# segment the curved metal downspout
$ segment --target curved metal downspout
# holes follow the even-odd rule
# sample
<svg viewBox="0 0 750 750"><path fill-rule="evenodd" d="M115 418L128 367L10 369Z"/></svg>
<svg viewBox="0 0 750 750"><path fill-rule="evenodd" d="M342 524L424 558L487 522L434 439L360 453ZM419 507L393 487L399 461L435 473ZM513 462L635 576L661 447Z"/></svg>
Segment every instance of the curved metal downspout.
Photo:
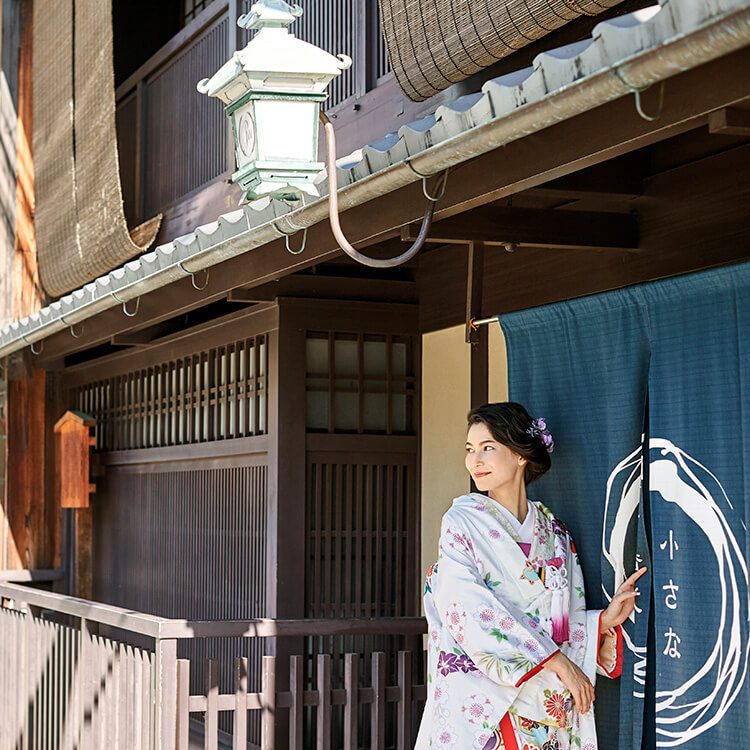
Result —
<svg viewBox="0 0 750 750"><path fill-rule="evenodd" d="M341 228L339 217L335 135L333 126L328 117L321 110L320 119L324 127L327 149L327 171L329 180L328 199L330 224L333 234L342 250L350 257L361 264L375 268L391 268L405 263L417 254L426 241L434 212L435 205L439 197L435 198L431 197L425 192L427 200L425 211L417 238L407 250L397 256L386 259L375 259L360 252L349 243ZM440 195L442 197L447 179L447 170L445 170L442 180L442 189Z"/></svg>

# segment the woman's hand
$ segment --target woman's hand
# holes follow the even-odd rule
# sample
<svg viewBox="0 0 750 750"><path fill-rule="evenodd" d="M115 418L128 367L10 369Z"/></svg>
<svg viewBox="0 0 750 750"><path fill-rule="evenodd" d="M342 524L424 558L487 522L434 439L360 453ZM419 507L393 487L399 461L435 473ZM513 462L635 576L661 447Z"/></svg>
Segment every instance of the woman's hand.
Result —
<svg viewBox="0 0 750 750"><path fill-rule="evenodd" d="M557 675L571 694L574 703L580 712L584 714L588 712L595 697L594 688L590 681L581 669L566 656L562 652L558 652L544 663L544 667Z"/></svg>
<svg viewBox="0 0 750 750"><path fill-rule="evenodd" d="M607 608L602 615L600 623L601 632L603 633L614 627L623 623L632 614L635 604L635 598L639 595L639 591L635 586L636 581L648 570L645 567L638 570L622 583L615 593Z"/></svg>

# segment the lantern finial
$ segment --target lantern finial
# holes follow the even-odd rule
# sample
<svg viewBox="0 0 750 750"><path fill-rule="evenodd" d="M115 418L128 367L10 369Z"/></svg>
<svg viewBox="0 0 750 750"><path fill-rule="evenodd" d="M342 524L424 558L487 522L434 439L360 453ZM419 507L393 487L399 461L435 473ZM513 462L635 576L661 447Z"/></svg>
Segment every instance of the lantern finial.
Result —
<svg viewBox="0 0 750 750"><path fill-rule="evenodd" d="M250 13L241 15L236 22L239 27L250 30L268 27L287 27L303 14L303 8L296 4L291 6L283 0L261 0L252 5Z"/></svg>

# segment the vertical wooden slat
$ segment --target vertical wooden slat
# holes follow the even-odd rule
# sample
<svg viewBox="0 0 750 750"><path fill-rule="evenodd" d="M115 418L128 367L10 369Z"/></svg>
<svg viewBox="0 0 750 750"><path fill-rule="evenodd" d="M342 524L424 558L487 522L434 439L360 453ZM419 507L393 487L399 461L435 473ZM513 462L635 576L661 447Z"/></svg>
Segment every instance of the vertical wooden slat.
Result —
<svg viewBox="0 0 750 750"><path fill-rule="evenodd" d="M323 569L324 555L324 540L323 533L325 521L323 483L323 477L324 467L318 463L313 466L314 472L314 483L313 492L316 512L314 521L315 537L315 544L312 551L313 555L312 562L314 588L315 595L312 601L313 607L310 614L314 617L324 616L323 608L324 598L324 573Z"/></svg>
<svg viewBox="0 0 750 750"><path fill-rule="evenodd" d="M246 750L247 746L247 723L248 659L244 658L235 658L234 663L235 702L233 736L233 750Z"/></svg>
<svg viewBox="0 0 750 750"><path fill-rule="evenodd" d="M177 711L176 746L177 750L189 750L189 704L190 686L189 682L190 678L190 661L187 659L177 659Z"/></svg>
<svg viewBox="0 0 750 750"><path fill-rule="evenodd" d="M331 654L317 654L317 687L318 695L317 718L317 737L316 750L330 750L331 746Z"/></svg>
<svg viewBox="0 0 750 750"><path fill-rule="evenodd" d="M121 714L121 726L122 740L127 747L133 748L135 744L133 735L134 721L133 710L135 697L133 665L133 648L128 644L122 644L121 696L123 696Z"/></svg>
<svg viewBox="0 0 750 750"><path fill-rule="evenodd" d="M78 729L80 713L78 706L80 695L80 683L79 674L81 667L80 651L77 647L79 639L73 628L66 628L67 633L66 642L66 681L69 686L67 693L68 699L66 710L63 750L72 750L75 741L78 737Z"/></svg>
<svg viewBox="0 0 750 750"><path fill-rule="evenodd" d="M100 652L100 670L98 691L99 695L98 699L100 720L100 740L103 747L116 747L115 724L115 718L116 696L113 689L116 683L114 672L114 644L109 638L102 638Z"/></svg>
<svg viewBox="0 0 750 750"><path fill-rule="evenodd" d="M334 398L336 373L335 364L335 352L334 354L335 338L333 332L329 332L328 335L328 400L328 432L331 433L335 431L335 403Z"/></svg>
<svg viewBox="0 0 750 750"><path fill-rule="evenodd" d="M393 431L393 337L389 333L386 337L386 433L390 435Z"/></svg>
<svg viewBox="0 0 750 750"><path fill-rule="evenodd" d="M384 564L384 507L384 499L383 494L384 486L383 477L386 467L378 465L373 467L375 496L374 503L374 521L373 534L375 542L374 570L375 584L372 601L372 616L376 617L382 615L383 597L382 593L383 589L382 584L385 572L383 568Z"/></svg>
<svg viewBox="0 0 750 750"><path fill-rule="evenodd" d="M385 750L385 716L386 712L385 691L385 653L375 651L372 655L372 677L373 699L371 717L371 737L370 746L371 750Z"/></svg>
<svg viewBox="0 0 750 750"><path fill-rule="evenodd" d="M344 672L344 684L346 695L346 703L344 709L344 750L358 750L358 724L359 702L358 692L359 684L359 655L355 653L347 653L345 657Z"/></svg>
<svg viewBox="0 0 750 750"><path fill-rule="evenodd" d="M290 738L289 742L290 750L303 750L303 729L304 707L303 703L304 693L304 669L303 656L293 654L290 658L290 690L292 697L292 704L290 708L289 717Z"/></svg>
<svg viewBox="0 0 750 750"><path fill-rule="evenodd" d="M7 685L9 670L9 666L7 662L9 643L9 635L7 631L7 615L2 606L0 606L0 743L8 743L8 738L12 730L8 714L10 700L8 695L9 691Z"/></svg>
<svg viewBox="0 0 750 750"><path fill-rule="evenodd" d="M357 432L361 434L364 430L364 395L365 389L364 380L365 376L364 353L364 346L363 335L360 331L357 335Z"/></svg>
<svg viewBox="0 0 750 750"><path fill-rule="evenodd" d="M394 616L393 597L394 578L398 578L401 576L388 574L392 571L403 570L394 558L394 536L397 530L397 525L394 519L394 508L395 500L393 490L394 476L397 468L389 461L382 467L383 483L380 503L384 505L384 560L382 566L384 573L383 579L384 583L384 599L382 603L381 616Z"/></svg>
<svg viewBox="0 0 750 750"><path fill-rule="evenodd" d="M177 677L176 658L176 641L172 639L157 639L155 647L157 690L157 725L159 740L163 748L172 748L175 744L176 722L176 681Z"/></svg>
<svg viewBox="0 0 750 750"><path fill-rule="evenodd" d="M79 668L79 728L78 746L85 750L92 747L91 707L89 701L89 696L91 695L89 677L93 667L93 645L92 641L95 625L82 618L80 623Z"/></svg>
<svg viewBox="0 0 750 750"><path fill-rule="evenodd" d="M205 685L207 702L206 706L204 730L204 746L205 750L218 750L218 666L216 660L207 660L205 666Z"/></svg>
<svg viewBox="0 0 750 750"><path fill-rule="evenodd" d="M31 713L31 733L29 737L29 743L32 748L39 742L41 731L41 714L40 707L41 689L41 679L42 639L40 635L40 622L32 612L30 619L32 636L31 645L31 664L29 672L30 681L28 694L29 706Z"/></svg>
<svg viewBox="0 0 750 750"><path fill-rule="evenodd" d="M272 750L275 746L276 686L276 658L272 656L264 656L262 664L262 717L261 750Z"/></svg>
<svg viewBox="0 0 750 750"><path fill-rule="evenodd" d="M372 510L373 502L373 475L377 468L370 464L362 464L362 480L364 495L364 508L363 531L365 535L365 552L363 565L364 583L364 610L361 616L370 617L374 615L371 606L373 600L372 581L375 572L372 568L377 567L373 548L375 531L373 523L373 514Z"/></svg>
<svg viewBox="0 0 750 750"><path fill-rule="evenodd" d="M342 539L342 564L344 568L345 581L343 602L343 616L349 617L357 616L352 607L354 566L353 568L354 530L354 518L356 505L355 488L353 477L355 470L355 464L346 462L344 466L346 477L344 493L345 516L344 525L345 545Z"/></svg>
<svg viewBox="0 0 750 750"><path fill-rule="evenodd" d="M409 750L411 746L412 687L412 680L411 651L399 651L398 658L398 681L400 692L397 713L397 750Z"/></svg>
<svg viewBox="0 0 750 750"><path fill-rule="evenodd" d="M336 481L330 492L336 503L335 516L332 520L331 529L332 542L331 547L331 554L333 562L333 570L335 577L335 590L331 617L343 617L347 614L342 610L345 572L347 567L344 556L345 533L344 520L345 515L344 508L347 502L345 481L348 467L343 463L338 463L334 468Z"/></svg>

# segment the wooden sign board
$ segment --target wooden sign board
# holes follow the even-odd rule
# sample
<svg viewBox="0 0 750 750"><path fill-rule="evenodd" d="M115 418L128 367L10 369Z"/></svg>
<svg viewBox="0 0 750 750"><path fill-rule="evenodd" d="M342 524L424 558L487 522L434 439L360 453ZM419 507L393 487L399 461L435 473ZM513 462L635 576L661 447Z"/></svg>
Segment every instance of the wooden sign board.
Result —
<svg viewBox="0 0 750 750"><path fill-rule="evenodd" d="M89 430L96 424L93 418L80 412L67 411L55 425L53 430L57 436L56 474L58 478L61 508L89 508L89 495L95 491L95 486L89 482L89 457L90 449L94 444L94 439Z"/></svg>

